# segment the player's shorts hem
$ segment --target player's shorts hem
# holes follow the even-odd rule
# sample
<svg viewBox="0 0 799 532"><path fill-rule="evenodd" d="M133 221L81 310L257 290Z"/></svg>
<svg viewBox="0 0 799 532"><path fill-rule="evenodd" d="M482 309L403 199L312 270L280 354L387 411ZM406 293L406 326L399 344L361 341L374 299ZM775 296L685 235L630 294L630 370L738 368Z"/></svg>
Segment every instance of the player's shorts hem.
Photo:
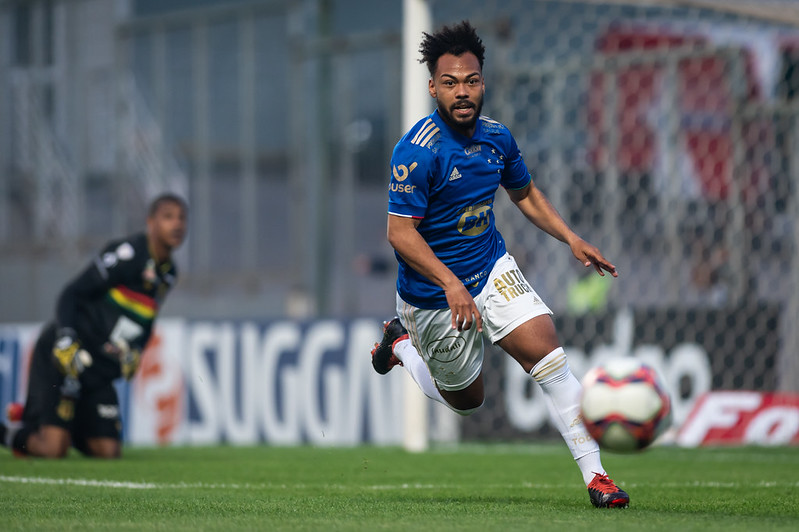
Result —
<svg viewBox="0 0 799 532"><path fill-rule="evenodd" d="M552 311L544 304L538 305L529 312L521 316L506 324L500 329L491 333L488 338L491 343L495 344L509 334L518 327L524 323L539 316L546 315L553 315Z"/></svg>
<svg viewBox="0 0 799 532"><path fill-rule="evenodd" d="M477 372L468 379L461 384L447 384L440 381L432 377L437 386L441 390L451 392L455 392L463 390L469 386L478 379L482 371L482 367L479 367Z"/></svg>

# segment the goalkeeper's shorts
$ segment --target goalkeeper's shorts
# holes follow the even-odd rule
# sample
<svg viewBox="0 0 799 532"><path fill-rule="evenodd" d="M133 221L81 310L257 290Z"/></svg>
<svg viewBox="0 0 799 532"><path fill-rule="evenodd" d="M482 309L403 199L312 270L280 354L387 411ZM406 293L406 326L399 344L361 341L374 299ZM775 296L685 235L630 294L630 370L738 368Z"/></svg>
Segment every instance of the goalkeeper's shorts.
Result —
<svg viewBox="0 0 799 532"><path fill-rule="evenodd" d="M56 337L56 325L51 323L43 329L35 345L30 366L27 397L23 418L24 425L36 428L46 425L55 426L68 430L71 434L73 445L81 451L85 449L87 439L103 437L121 440L121 420L118 396L112 382L90 389L82 388L78 397L74 400L62 397L61 390L64 378L53 362L52 350Z"/></svg>

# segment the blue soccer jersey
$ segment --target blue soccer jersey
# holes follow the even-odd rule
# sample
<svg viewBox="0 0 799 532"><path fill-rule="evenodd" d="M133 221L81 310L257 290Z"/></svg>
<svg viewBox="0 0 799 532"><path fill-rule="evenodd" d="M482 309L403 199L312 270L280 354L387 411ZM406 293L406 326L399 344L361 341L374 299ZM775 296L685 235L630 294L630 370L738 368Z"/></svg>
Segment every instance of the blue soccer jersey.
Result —
<svg viewBox="0 0 799 532"><path fill-rule="evenodd" d="M504 240L496 227L493 209L495 193L500 185L508 189L520 189L527 185L531 178L514 138L505 126L486 117L480 116L473 136L469 138L449 127L436 111L417 123L397 144L392 155L388 214L421 219L418 231L439 259L461 280L474 297L483 287L496 260L505 253ZM417 272L396 253L399 264L397 290L402 299L419 308L435 309L447 307L446 297L442 289Z"/></svg>

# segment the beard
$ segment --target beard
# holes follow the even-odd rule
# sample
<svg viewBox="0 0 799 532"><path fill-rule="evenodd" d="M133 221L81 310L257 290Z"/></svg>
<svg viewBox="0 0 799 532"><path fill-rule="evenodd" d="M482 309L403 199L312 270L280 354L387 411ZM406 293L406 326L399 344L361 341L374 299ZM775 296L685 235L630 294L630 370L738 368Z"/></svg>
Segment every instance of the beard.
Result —
<svg viewBox="0 0 799 532"><path fill-rule="evenodd" d="M457 102L448 108L444 106L443 102L437 99L437 105L439 113L446 123L458 131L467 134L474 128L481 113L483 105L482 96L477 102L468 102L475 111L472 117L468 118L457 118L452 111L463 102Z"/></svg>

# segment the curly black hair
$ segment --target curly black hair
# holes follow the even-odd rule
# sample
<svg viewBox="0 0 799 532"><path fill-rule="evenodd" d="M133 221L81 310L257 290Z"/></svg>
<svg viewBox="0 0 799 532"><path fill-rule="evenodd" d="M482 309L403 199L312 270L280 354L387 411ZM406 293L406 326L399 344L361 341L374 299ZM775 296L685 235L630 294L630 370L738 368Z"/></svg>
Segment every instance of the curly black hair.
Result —
<svg viewBox="0 0 799 532"><path fill-rule="evenodd" d="M456 56L460 56L467 52L473 53L479 61L480 68L482 69L484 60L485 48L474 27L467 20L452 26L444 26L437 32L433 34L423 33L424 37L419 49L423 57L418 62L426 64L431 76L436 72L438 59L443 55L448 53Z"/></svg>

